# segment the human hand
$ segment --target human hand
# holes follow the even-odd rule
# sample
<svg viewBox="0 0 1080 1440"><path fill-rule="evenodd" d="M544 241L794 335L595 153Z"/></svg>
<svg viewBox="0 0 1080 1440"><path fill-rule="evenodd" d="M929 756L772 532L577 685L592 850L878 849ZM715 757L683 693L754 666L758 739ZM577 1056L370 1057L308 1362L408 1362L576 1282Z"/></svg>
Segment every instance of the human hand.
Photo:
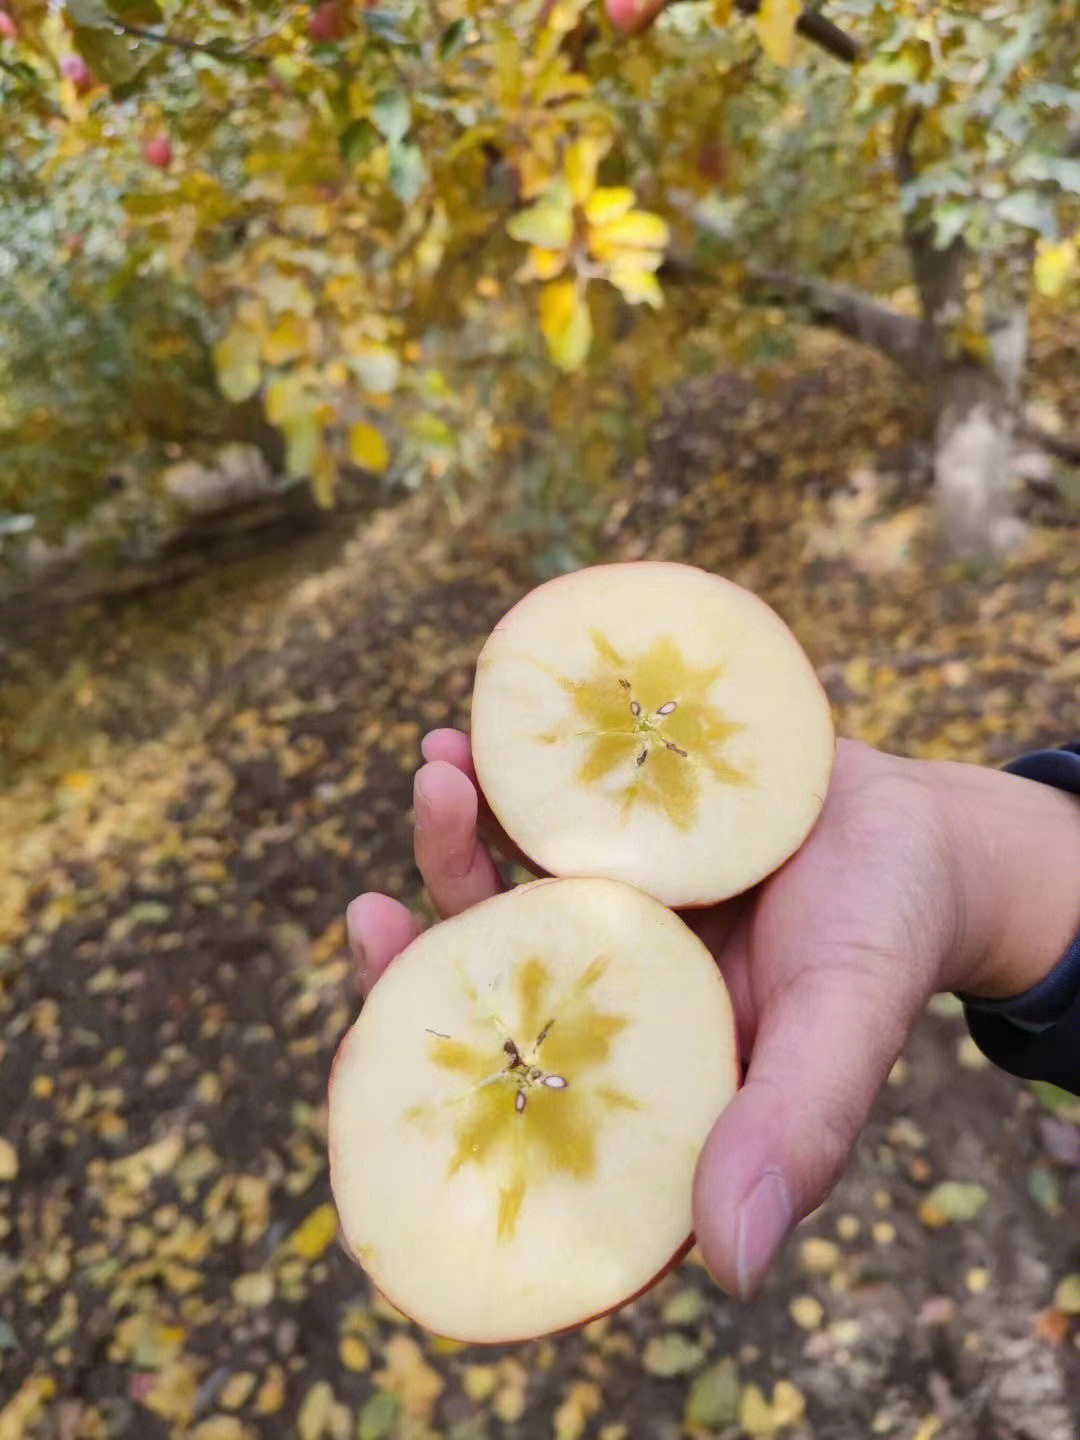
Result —
<svg viewBox="0 0 1080 1440"><path fill-rule="evenodd" d="M1047 972L1076 930L1074 875L1080 874L1080 813L1070 797L1031 782L978 767L906 760L841 738L826 801L815 827L795 855L753 890L721 905L683 914L715 955L732 998L746 1071L743 1086L718 1119L698 1163L694 1195L694 1231L707 1265L721 1286L744 1297L753 1292L792 1227L821 1203L843 1171L852 1146L916 1018L935 989L960 989L987 995L1017 993ZM467 737L454 730L437 730L424 738L424 764L415 778L415 857L438 914L447 918L498 892L503 882L479 831L491 823L475 785ZM388 896L366 893L348 907L349 934L365 988L422 929L422 921ZM1032 844L1038 844L1046 882L1036 894L1030 884ZM508 854L504 836L494 840Z"/></svg>

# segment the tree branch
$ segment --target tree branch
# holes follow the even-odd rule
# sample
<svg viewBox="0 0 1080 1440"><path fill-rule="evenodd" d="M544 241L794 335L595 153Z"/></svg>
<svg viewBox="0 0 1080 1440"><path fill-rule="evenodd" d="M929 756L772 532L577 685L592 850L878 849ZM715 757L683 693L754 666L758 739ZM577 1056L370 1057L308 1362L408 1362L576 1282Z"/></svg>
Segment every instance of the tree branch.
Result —
<svg viewBox="0 0 1080 1440"><path fill-rule="evenodd" d="M810 320L875 349L905 370L923 372L937 361L937 348L930 330L922 321L899 311L863 291L829 282L816 277L774 270L751 268L747 273L748 298L765 303L775 299L802 308Z"/></svg>
<svg viewBox="0 0 1080 1440"><path fill-rule="evenodd" d="M806 7L800 15L795 26L797 32L836 58L846 63L852 63L858 58L861 48L858 42L814 8ZM761 6L761 0L735 0L735 6L743 14L752 15L757 13Z"/></svg>
<svg viewBox="0 0 1080 1440"><path fill-rule="evenodd" d="M135 38L190 53L204 53L223 62L241 61L248 58L248 53L277 32L269 31L256 35L236 48L226 48L210 43L195 41L166 33L149 30L141 26L114 19L110 22L113 30Z"/></svg>

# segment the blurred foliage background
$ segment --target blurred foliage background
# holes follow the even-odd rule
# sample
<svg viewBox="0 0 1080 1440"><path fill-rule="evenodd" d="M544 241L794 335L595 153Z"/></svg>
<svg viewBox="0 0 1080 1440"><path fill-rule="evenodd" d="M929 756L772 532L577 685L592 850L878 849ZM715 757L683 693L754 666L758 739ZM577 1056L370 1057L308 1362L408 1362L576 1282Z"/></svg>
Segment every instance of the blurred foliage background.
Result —
<svg viewBox="0 0 1080 1440"><path fill-rule="evenodd" d="M642 426L673 379L730 363L749 366L791 347L791 316L827 323L877 346L931 388L941 453L976 398L1006 438L1022 398L1030 302L1073 303L1080 274L1080 82L1072 5L837 0L824 20L785 0L674 4L648 31L619 41L595 0L392 0L238 5L171 0L10 0L0 17L0 524L8 534L55 542L123 481L154 493L165 465L223 438L257 443L277 485L303 484L326 506L348 491L441 485L450 502L475 485L520 483L523 526L591 502L640 443ZM957 547L986 547L999 506L990 498L974 531L953 527Z"/></svg>

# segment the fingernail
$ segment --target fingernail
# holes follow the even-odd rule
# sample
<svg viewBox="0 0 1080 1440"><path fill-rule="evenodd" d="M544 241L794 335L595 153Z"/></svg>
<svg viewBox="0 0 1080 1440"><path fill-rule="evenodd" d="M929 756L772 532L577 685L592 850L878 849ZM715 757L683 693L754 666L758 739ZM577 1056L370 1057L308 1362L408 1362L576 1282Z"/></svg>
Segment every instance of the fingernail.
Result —
<svg viewBox="0 0 1080 1440"><path fill-rule="evenodd" d="M736 1271L740 1297L747 1300L754 1292L792 1226L793 1212L785 1181L778 1170L767 1170L740 1209L737 1234Z"/></svg>
<svg viewBox="0 0 1080 1440"><path fill-rule="evenodd" d="M425 825L429 821L431 810L431 803L429 798L426 794L418 777L414 783L414 808L417 826Z"/></svg>

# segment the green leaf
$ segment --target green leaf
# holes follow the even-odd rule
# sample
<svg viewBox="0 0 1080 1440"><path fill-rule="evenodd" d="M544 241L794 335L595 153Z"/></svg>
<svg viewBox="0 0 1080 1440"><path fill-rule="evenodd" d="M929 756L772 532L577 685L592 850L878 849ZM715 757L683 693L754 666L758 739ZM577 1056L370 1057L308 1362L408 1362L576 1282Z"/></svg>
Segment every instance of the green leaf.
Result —
<svg viewBox="0 0 1080 1440"><path fill-rule="evenodd" d="M440 37L438 47L440 58L445 61L451 58L467 44L469 37L469 22L465 17L460 17L447 26Z"/></svg>
<svg viewBox="0 0 1080 1440"><path fill-rule="evenodd" d="M553 187L544 198L532 206L512 216L506 224L507 232L513 239L547 249L562 250L568 248L573 235L573 215L571 199L567 186L560 184Z"/></svg>
<svg viewBox="0 0 1080 1440"><path fill-rule="evenodd" d="M925 1219L924 1212L937 1214L949 1221L962 1223L974 1219L981 1211L989 1198L986 1189L979 1184L954 1181L945 1181L934 1187L929 1193L920 1208L920 1214Z"/></svg>
<svg viewBox="0 0 1080 1440"><path fill-rule="evenodd" d="M1044 1107L1056 1114L1080 1121L1080 1099L1068 1091L1044 1081L1031 1081L1028 1087Z"/></svg>
<svg viewBox="0 0 1080 1440"><path fill-rule="evenodd" d="M1031 189L1019 189L1010 192L997 201L995 208L998 218L1037 233L1049 236L1056 232L1056 217L1054 207L1048 196Z"/></svg>
<svg viewBox="0 0 1080 1440"><path fill-rule="evenodd" d="M399 200L407 204L417 197L427 180L427 167L420 148L414 144L402 144L392 151L390 163L390 182L392 190Z"/></svg>
<svg viewBox="0 0 1080 1440"><path fill-rule="evenodd" d="M369 1398L360 1413L357 1432L358 1440L381 1440L391 1433L397 1422L401 1411L401 1401L397 1396L387 1392L378 1392Z"/></svg>
<svg viewBox="0 0 1080 1440"><path fill-rule="evenodd" d="M114 30L108 20L104 27L74 27L73 34L77 48L96 77L114 89L128 85L155 60L159 60L161 47L133 39Z"/></svg>
<svg viewBox="0 0 1080 1440"><path fill-rule="evenodd" d="M113 25L113 19L104 0L66 0L64 8L73 26L79 27L108 29Z"/></svg>
<svg viewBox="0 0 1080 1440"><path fill-rule="evenodd" d="M1080 195L1080 161L1062 156L1034 153L1021 158L1014 168L1014 177L1038 183L1051 183L1074 195Z"/></svg>
<svg viewBox="0 0 1080 1440"><path fill-rule="evenodd" d="M379 140L379 133L373 123L365 117L351 122L339 135L339 151L343 159L350 165L355 165L367 158Z"/></svg>
<svg viewBox="0 0 1080 1440"><path fill-rule="evenodd" d="M686 1374L700 1367L705 1358L705 1353L700 1346L690 1341L678 1331L651 1337L645 1347L641 1362L648 1373L665 1378Z"/></svg>
<svg viewBox="0 0 1080 1440"><path fill-rule="evenodd" d="M739 1393L738 1373L734 1357L726 1356L698 1377L691 1388L685 1411L686 1423L716 1430L734 1423L738 1417Z"/></svg>
<svg viewBox="0 0 1080 1440"><path fill-rule="evenodd" d="M371 120L392 147L399 146L407 134L411 123L411 109L408 97L404 91L399 89L384 89L377 94L372 105Z"/></svg>
<svg viewBox="0 0 1080 1440"><path fill-rule="evenodd" d="M1030 1170L1028 1176L1028 1189L1031 1196L1040 1207L1049 1215L1056 1216L1062 1212L1062 1195L1060 1181L1056 1173L1047 1167L1036 1165Z"/></svg>

